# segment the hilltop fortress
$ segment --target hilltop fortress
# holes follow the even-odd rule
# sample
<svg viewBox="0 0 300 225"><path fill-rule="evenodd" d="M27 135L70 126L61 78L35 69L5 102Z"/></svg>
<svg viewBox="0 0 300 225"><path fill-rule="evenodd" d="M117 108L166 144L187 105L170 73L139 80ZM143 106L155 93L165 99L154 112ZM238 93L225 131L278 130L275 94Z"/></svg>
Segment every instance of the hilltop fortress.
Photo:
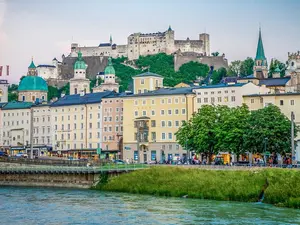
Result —
<svg viewBox="0 0 300 225"><path fill-rule="evenodd" d="M85 47L80 47L78 43L72 43L70 57L76 57L79 50L82 52L83 57L88 56L110 56L113 58L122 57L120 56L128 57L128 60L133 60L137 59L141 56L150 55L160 53L172 54L173 53L180 49L182 53L183 52L194 52L200 54L206 55L210 55L210 46L209 35L205 33L199 34L199 40L191 40L188 38L185 40L175 40L175 33L169 25L169 29L163 32L151 33L142 34L144 33L134 33L130 35L127 39L127 45L118 45L114 43L111 36L109 43L100 43L99 46Z"/></svg>

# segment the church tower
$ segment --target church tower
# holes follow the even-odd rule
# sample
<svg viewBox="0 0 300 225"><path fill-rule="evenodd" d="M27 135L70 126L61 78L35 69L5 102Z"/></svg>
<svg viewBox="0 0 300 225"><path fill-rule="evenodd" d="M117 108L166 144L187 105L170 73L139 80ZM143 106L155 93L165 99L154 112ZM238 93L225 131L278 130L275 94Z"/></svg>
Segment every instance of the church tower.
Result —
<svg viewBox="0 0 300 225"><path fill-rule="evenodd" d="M37 75L37 70L35 65L33 61L33 57L30 66L29 64L27 75L30 76L37 76L38 74Z"/></svg>
<svg viewBox="0 0 300 225"><path fill-rule="evenodd" d="M86 78L86 72L87 66L82 57L82 53L79 50L77 59L74 65L74 76L71 80L70 78L70 95L82 93L80 92L89 93L90 93L90 80Z"/></svg>
<svg viewBox="0 0 300 225"><path fill-rule="evenodd" d="M253 72L254 70L254 77L258 78L259 79L264 79L268 78L268 69L267 60L265 56L263 44L261 34L261 27L259 30L259 37L258 41L257 50L256 54L254 67Z"/></svg>
<svg viewBox="0 0 300 225"><path fill-rule="evenodd" d="M115 70L112 64L112 59L110 56L108 59L108 64L105 69L104 72L104 82L100 85L92 89L94 93L106 91L114 91L118 93L119 91L119 85L120 84L116 83L116 79Z"/></svg>

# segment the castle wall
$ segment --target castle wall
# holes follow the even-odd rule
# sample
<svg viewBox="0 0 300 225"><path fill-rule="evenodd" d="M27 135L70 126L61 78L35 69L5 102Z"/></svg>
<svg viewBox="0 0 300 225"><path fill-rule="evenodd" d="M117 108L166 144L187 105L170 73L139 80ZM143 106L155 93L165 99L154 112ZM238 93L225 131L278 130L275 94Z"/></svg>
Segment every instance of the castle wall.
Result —
<svg viewBox="0 0 300 225"><path fill-rule="evenodd" d="M202 41L198 40L184 40L186 41L179 40L175 40L175 49L179 50L179 49L183 52L188 52L203 53L205 52Z"/></svg>
<svg viewBox="0 0 300 225"><path fill-rule="evenodd" d="M39 76L46 80L50 78L57 79L58 77L58 72L57 67L49 65L50 66L39 66L37 67L37 71Z"/></svg>
<svg viewBox="0 0 300 225"><path fill-rule="evenodd" d="M191 61L193 61L208 65L209 67L213 66L215 71L223 67L226 68L228 68L228 63L227 59L223 56L202 56L202 55L191 52L192 53L176 53L174 56L174 68L177 72L182 65Z"/></svg>

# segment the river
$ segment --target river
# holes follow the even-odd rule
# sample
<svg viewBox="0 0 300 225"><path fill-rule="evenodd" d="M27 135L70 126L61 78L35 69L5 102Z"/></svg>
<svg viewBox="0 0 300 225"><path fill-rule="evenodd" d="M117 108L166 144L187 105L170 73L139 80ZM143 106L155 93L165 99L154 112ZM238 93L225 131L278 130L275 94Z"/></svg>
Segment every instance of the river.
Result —
<svg viewBox="0 0 300 225"><path fill-rule="evenodd" d="M226 202L193 199L175 198L156 197L143 195L136 195L120 193L111 193L88 190L41 188L0 187L0 224L7 225L13 224L32 225L37 225L96 224L106 224L110 225L121 224L132 225L137 224L141 225L146 224L222 224L300 224L300 210L280 208L264 204L250 203Z"/></svg>

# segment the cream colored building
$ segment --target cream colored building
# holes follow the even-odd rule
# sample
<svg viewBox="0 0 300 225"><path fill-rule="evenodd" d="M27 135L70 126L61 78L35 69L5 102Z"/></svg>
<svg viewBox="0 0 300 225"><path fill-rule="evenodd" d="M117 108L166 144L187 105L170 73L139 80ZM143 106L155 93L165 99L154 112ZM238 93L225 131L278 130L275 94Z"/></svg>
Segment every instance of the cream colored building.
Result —
<svg viewBox="0 0 300 225"><path fill-rule="evenodd" d="M147 92L156 90L163 87L163 77L160 75L153 73L149 72L145 72L145 73L132 77L133 81L134 90L134 94L138 94L145 93Z"/></svg>
<svg viewBox="0 0 300 225"><path fill-rule="evenodd" d="M300 103L300 93L279 93L277 94L263 94L245 95L243 96L244 102L248 105L250 110L255 110L260 109L267 106L271 104L278 106L283 114L290 119L291 119L291 112L294 112L295 116L295 121L296 125L300 125L300 109L299 111ZM296 156L298 161L300 161L300 133L298 133L296 138L297 142L296 151L297 155Z"/></svg>
<svg viewBox="0 0 300 225"><path fill-rule="evenodd" d="M54 146L54 151L59 153L71 155L77 157L79 152L80 155L87 154L96 154L97 148L101 148L102 126L102 106L101 102L104 97L113 93L111 92L98 92L100 93L95 93L75 95L67 95L61 98L57 101L51 104L51 117L53 134L52 139L52 146Z"/></svg>

